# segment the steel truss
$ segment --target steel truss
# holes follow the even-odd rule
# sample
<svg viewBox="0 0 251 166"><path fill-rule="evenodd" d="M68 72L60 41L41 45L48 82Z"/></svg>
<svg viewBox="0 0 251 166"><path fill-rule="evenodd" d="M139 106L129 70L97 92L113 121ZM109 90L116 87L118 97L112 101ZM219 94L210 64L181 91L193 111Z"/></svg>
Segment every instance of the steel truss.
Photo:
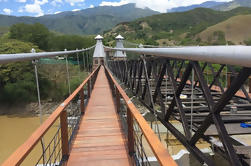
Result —
<svg viewBox="0 0 251 166"><path fill-rule="evenodd" d="M140 60L120 60L108 61L108 66L115 76L128 87L139 100L154 114L159 106L161 113L157 112L157 119L185 146L189 152L197 158L199 162L204 163L211 166L215 164L211 157L205 156L196 145L200 138L210 142L210 136L204 134L211 125L215 125L217 130L218 136L223 145L220 149L223 151L225 156L231 165L238 166L247 164L245 157L236 153L235 146L241 146L238 142L233 140L226 129L225 124L229 122L234 122L239 123L251 120L251 111L246 111L251 109L250 99L244 85L251 72L251 68L227 66L223 64L217 64L217 72L213 64L195 61L189 61L166 58L141 56ZM184 132L177 130L170 122L173 118L181 122ZM191 121L191 86L194 86L193 107L193 126L190 125ZM226 72L225 68L233 74L227 78L221 76ZM238 91L242 91L245 97L234 96ZM239 111L235 114L230 111L235 108ZM195 81L192 83L192 72L194 72ZM228 86L224 88L223 82L225 84L228 79ZM210 78L207 77L206 72L210 74ZM181 98L181 95L186 95L186 98ZM245 116L240 115L245 112ZM221 80L225 78L225 82Z"/></svg>

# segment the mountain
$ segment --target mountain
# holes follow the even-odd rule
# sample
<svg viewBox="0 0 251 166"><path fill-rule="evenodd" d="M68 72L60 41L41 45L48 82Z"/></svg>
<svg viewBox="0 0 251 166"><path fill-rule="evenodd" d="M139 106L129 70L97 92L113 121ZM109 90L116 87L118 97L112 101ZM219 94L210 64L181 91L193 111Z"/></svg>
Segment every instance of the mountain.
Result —
<svg viewBox="0 0 251 166"><path fill-rule="evenodd" d="M105 37L116 36L114 35L120 34L124 36L127 40L135 42L141 42L145 44L161 44L176 45L180 44L185 45L195 45L200 44L201 39L198 38L197 35L209 27L217 24L230 18L234 16L241 15L246 15L251 14L251 8L245 8L241 7L228 11L216 11L211 9L205 8L197 8L189 11L183 12L169 13L151 16L143 18L138 19L134 21L127 23L123 23L119 24L111 30L105 34ZM202 43L205 44L211 44L209 43ZM222 35L220 33L216 35Z"/></svg>
<svg viewBox="0 0 251 166"><path fill-rule="evenodd" d="M233 0L233 1L226 3L216 6L212 7L213 9L222 11L226 11L231 10L238 7L251 7L251 0Z"/></svg>
<svg viewBox="0 0 251 166"><path fill-rule="evenodd" d="M135 7L135 4L126 4L126 5L114 7L112 6L101 6L93 8L90 8L74 12L70 11L52 15L47 15L40 17L18 17L12 16L0 15L0 26L10 26L17 23L21 23L21 22L30 24L35 23L40 23L45 25L49 29L58 32L68 34L94 34L101 33L106 30L110 29L117 24L121 22L125 22L134 20L138 18L149 16L160 13L147 8L143 9Z"/></svg>
<svg viewBox="0 0 251 166"><path fill-rule="evenodd" d="M225 21L219 23L215 25L208 27L207 29L197 35L202 39L200 40L211 42L208 40L213 40L213 38L212 37L215 32L223 32L227 41L230 41L235 44L243 44L243 40L244 41L251 39L251 29L247 27L251 27L251 15L239 15L230 18Z"/></svg>
<svg viewBox="0 0 251 166"><path fill-rule="evenodd" d="M225 2L224 2L208 1L201 4L198 4L189 6L185 6L174 8L171 9L166 12L182 12L191 10L197 8L213 8L213 7L225 4Z"/></svg>
<svg viewBox="0 0 251 166"><path fill-rule="evenodd" d="M202 7L203 8L210 8L215 10L224 11L228 11L234 9L238 7L251 7L251 0L233 0L229 2L224 2L208 1L201 4L188 6L184 6L175 8L173 8L167 11L168 13L173 12L181 12L188 11L193 9Z"/></svg>

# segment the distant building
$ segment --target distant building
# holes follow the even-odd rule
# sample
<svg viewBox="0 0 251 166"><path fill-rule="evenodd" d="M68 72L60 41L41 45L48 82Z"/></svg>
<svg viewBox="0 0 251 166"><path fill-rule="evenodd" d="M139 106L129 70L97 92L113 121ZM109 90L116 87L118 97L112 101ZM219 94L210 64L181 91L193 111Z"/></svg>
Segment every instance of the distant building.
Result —
<svg viewBox="0 0 251 166"><path fill-rule="evenodd" d="M106 55L105 57L105 53L102 41L103 39L104 38L100 35L99 35L95 37L96 42L97 40L93 56L93 69L94 69L100 65L104 65Z"/></svg>
<svg viewBox="0 0 251 166"><path fill-rule="evenodd" d="M127 58L126 53L127 52L121 51L115 51L114 58L114 60L125 60ZM124 37L123 37L120 35L119 35L115 38L116 40L116 48L124 48L123 43Z"/></svg>

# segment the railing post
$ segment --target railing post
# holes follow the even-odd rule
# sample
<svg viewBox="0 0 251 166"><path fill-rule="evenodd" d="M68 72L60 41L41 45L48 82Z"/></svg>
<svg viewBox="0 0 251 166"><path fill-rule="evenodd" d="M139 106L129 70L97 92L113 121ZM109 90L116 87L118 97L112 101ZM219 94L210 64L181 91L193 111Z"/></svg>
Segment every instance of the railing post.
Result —
<svg viewBox="0 0 251 166"><path fill-rule="evenodd" d="M69 154L69 149L68 134L68 128L67 117L67 113L64 109L60 115L60 119L61 131L61 135L62 151L62 160L64 161L68 160Z"/></svg>
<svg viewBox="0 0 251 166"><path fill-rule="evenodd" d="M119 114L120 110L120 94L118 89L116 87L116 101L117 111Z"/></svg>
<svg viewBox="0 0 251 166"><path fill-rule="evenodd" d="M80 91L80 102L81 100L80 104L81 114L84 114L85 110L85 106L84 103L85 105L84 100L84 90L83 87Z"/></svg>
<svg viewBox="0 0 251 166"><path fill-rule="evenodd" d="M88 83L87 87L88 85L88 98L90 98L91 90L90 80L89 79L87 85Z"/></svg>
<svg viewBox="0 0 251 166"><path fill-rule="evenodd" d="M132 113L131 113L129 108L127 108L127 117L128 133L128 145L129 155L132 156L133 156L134 152L134 133L133 124L133 120Z"/></svg>
<svg viewBox="0 0 251 166"><path fill-rule="evenodd" d="M250 75L248 81L249 89L249 93L251 93L251 77ZM250 161L251 161L251 160L250 159Z"/></svg>
<svg viewBox="0 0 251 166"><path fill-rule="evenodd" d="M227 72L227 88L229 88L231 84L231 77L232 73L231 72Z"/></svg>
<svg viewBox="0 0 251 166"><path fill-rule="evenodd" d="M94 75L91 79L91 90L93 90L94 86Z"/></svg>

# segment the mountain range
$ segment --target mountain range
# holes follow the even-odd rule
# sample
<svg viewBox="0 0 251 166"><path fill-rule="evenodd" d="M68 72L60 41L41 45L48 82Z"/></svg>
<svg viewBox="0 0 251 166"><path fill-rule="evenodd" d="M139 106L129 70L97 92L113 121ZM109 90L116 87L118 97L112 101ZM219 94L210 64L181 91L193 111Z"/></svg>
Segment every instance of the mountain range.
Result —
<svg viewBox="0 0 251 166"><path fill-rule="evenodd" d="M25 23L29 24L36 23L40 23L46 26L50 30L66 34L94 34L101 33L106 30L110 29L117 24L123 22L131 21L140 18L153 15L155 14L159 14L159 12L154 11L148 8L143 9L135 7L135 4L129 4L115 7L111 6L101 6L93 8L90 8L74 12L72 11L63 12L58 14L48 15L43 16L39 17L20 17L12 16L0 15L0 26L10 26L17 23Z"/></svg>
<svg viewBox="0 0 251 166"><path fill-rule="evenodd" d="M192 5L188 6L183 6L175 8L173 8L169 10L167 10L168 14L170 12L182 12L191 10L197 8L213 8L220 5L224 5L226 3L224 2L208 1L206 2L205 2L201 4Z"/></svg>
<svg viewBox="0 0 251 166"><path fill-rule="evenodd" d="M128 39L126 40L132 41L137 43L141 42L145 44L156 45L154 44L173 45L193 45L202 44L206 45L223 44L227 44L224 42L230 41L235 44L239 44L251 37L251 29L249 28L251 25L251 21L249 21L251 13L251 8L240 7L229 11L218 11L210 9L204 8L197 8L189 11L183 12L168 13L164 14L156 15L138 19L134 21L127 23L123 23L119 24L111 30L107 32L104 36L112 41L114 39L110 36L115 36L120 34ZM202 31L208 32L206 36L205 33L199 35ZM209 28L215 25L217 27ZM234 24L240 24L237 26ZM237 36L234 38L231 36ZM235 17L236 16L241 16L239 17ZM208 31L204 30L209 29ZM236 18L231 19L233 17ZM209 40L209 38L213 38Z"/></svg>
<svg viewBox="0 0 251 166"><path fill-rule="evenodd" d="M251 7L251 0L235 0L225 3L222 4L214 7L212 8L216 10L226 11L231 10L238 7Z"/></svg>
<svg viewBox="0 0 251 166"><path fill-rule="evenodd" d="M0 27L8 27L14 24L19 23L28 23L26 24L40 23L46 26L49 30L65 34L76 34L80 35L89 34L96 34L105 32L111 29L115 26L120 23L133 21L142 18L149 16L158 15L152 19L160 19L157 17L162 17L163 14L161 14L148 8L140 9L142 8L136 8L134 3L129 4L113 7L115 6L102 6L80 10L81 11L69 11L56 14L47 15L39 17L27 17L25 16L21 17L2 15L0 13ZM216 2L212 0L198 5L194 5L183 7L175 8L168 10L168 13L173 13L180 12L189 11L196 8L208 8L213 9L219 11L228 11L237 7L251 7L251 0L235 0L228 2ZM172 21L168 23L169 27L173 27L175 23ZM180 18L181 19L185 18L190 19L185 16ZM201 23L205 22L202 17ZM164 22L168 22L168 20L161 20ZM217 18L212 18L212 20L217 20ZM187 27L185 24L183 27Z"/></svg>
<svg viewBox="0 0 251 166"><path fill-rule="evenodd" d="M199 4L187 6L183 6L175 8L173 8L167 11L168 12L182 12L191 10L197 8L210 8L216 10L222 11L226 11L231 10L238 7L251 7L251 0L233 0L229 2L223 2L209 1Z"/></svg>

